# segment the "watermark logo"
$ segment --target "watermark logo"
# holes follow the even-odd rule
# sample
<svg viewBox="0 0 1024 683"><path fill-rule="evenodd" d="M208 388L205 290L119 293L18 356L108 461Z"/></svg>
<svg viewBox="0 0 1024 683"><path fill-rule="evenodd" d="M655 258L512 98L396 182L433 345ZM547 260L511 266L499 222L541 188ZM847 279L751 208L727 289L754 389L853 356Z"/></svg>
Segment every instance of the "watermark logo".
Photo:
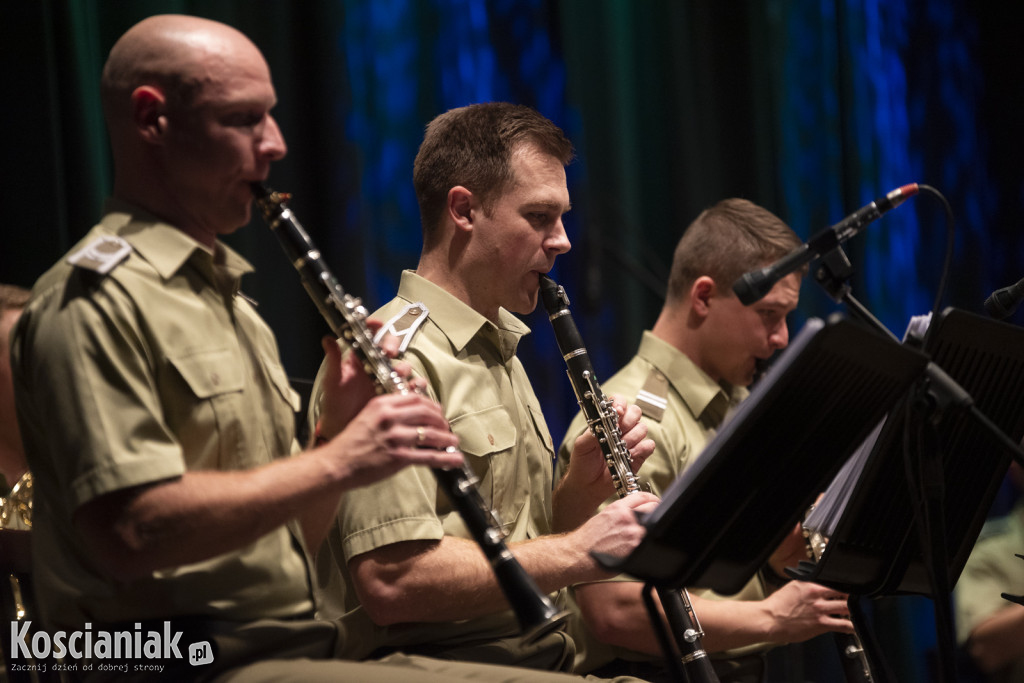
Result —
<svg viewBox="0 0 1024 683"><path fill-rule="evenodd" d="M10 666L17 670L45 671L46 662L52 659L58 662L53 668L68 671L77 671L80 662L82 671L98 670L147 671L162 671L165 665L175 663L170 660L183 660L181 640L183 633L172 629L170 621L165 621L161 630L144 630L141 623L134 623L134 630L93 630L91 623L86 623L83 630L48 632L32 629L32 621L11 621L9 639ZM188 663L193 666L206 665L214 661L213 647L209 641L188 643ZM24 664L19 661L32 662Z"/></svg>
<svg viewBox="0 0 1024 683"><path fill-rule="evenodd" d="M213 662L213 658L212 647L208 641L203 641L189 645L189 662L194 666L198 666L208 664Z"/></svg>

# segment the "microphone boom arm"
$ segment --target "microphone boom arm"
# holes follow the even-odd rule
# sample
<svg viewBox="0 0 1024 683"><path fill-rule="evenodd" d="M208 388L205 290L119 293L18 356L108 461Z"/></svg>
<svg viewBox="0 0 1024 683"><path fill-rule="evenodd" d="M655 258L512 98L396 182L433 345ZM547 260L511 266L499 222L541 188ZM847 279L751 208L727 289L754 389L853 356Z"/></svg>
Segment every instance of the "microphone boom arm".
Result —
<svg viewBox="0 0 1024 683"><path fill-rule="evenodd" d="M733 284L733 290L744 305L750 305L764 297L780 279L809 263L816 258L831 251L858 233L867 225L918 192L918 184L912 183L900 187L875 200L851 214L831 227L821 231L772 265L746 273Z"/></svg>

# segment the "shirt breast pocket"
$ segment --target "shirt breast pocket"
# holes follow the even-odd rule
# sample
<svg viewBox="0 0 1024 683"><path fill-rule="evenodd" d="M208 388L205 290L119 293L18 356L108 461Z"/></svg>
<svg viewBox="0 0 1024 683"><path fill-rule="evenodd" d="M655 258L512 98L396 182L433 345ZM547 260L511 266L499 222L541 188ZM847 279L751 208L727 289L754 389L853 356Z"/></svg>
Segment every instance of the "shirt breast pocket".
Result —
<svg viewBox="0 0 1024 683"><path fill-rule="evenodd" d="M298 392L293 389L284 368L267 355L263 355L262 359L272 383L275 387L286 404L291 413L296 413L301 409L302 399Z"/></svg>
<svg viewBox="0 0 1024 683"><path fill-rule="evenodd" d="M529 495L524 463L520 463L516 447L517 439L516 429L506 409L501 405L452 418L450 422L453 431L459 436L459 447L465 456L466 464L478 480L477 486L485 505L495 512L504 527L513 527Z"/></svg>
<svg viewBox="0 0 1024 683"><path fill-rule="evenodd" d="M241 400L244 383L242 362L231 349L208 349L194 351L168 359L181 381L181 390L165 396L164 411L171 429L182 446L188 469L232 468L240 466L244 447L241 421L244 417Z"/></svg>
<svg viewBox="0 0 1024 683"><path fill-rule="evenodd" d="M272 358L264 353L262 361L272 384L276 391L275 395L280 399L273 402L269 409L273 413L274 427L272 432L274 441L272 457L291 452L293 447L292 441L300 426L298 415L302 405L302 399L299 393L293 389L284 368Z"/></svg>

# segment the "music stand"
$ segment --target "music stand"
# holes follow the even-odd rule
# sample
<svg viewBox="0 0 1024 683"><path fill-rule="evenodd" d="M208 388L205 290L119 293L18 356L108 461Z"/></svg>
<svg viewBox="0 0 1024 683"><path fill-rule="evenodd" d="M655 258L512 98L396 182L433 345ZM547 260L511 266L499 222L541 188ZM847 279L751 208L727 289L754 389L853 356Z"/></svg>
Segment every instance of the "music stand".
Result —
<svg viewBox="0 0 1024 683"><path fill-rule="evenodd" d="M859 323L834 315L827 323L812 318L696 460L666 491L662 501L645 522L646 536L627 558L597 557L609 569L625 572L660 587L706 586L726 595L737 592L760 568L853 449L923 371L928 360L920 353L883 337Z"/></svg>
<svg viewBox="0 0 1024 683"><path fill-rule="evenodd" d="M958 504L946 506L944 524L950 544L945 566L948 585L955 583L968 557L1011 459L1015 456L1014 446L1024 435L1024 329L955 309L947 309L930 326L924 342L924 352L973 398L977 411L946 412L934 427L942 443L945 498ZM905 410L894 410L882 427L834 529L823 529L830 541L815 567L803 567L798 573L804 578L858 595L930 594L931 588L923 558L924 551L911 533L914 515L908 495L903 436L907 423ZM899 406L905 409L913 397L907 396Z"/></svg>
<svg viewBox="0 0 1024 683"><path fill-rule="evenodd" d="M1011 459L1020 455L1016 445L1024 434L1024 329L955 309L946 309L930 326L922 348L948 376L959 399L950 406L937 405L925 391L940 378L931 367L926 373L928 381L903 399L862 449L863 461L849 473L855 482L845 503L841 503L829 526L819 529L829 540L818 563L803 563L789 574L855 595L871 597L906 594L926 595L935 601L938 636L951 640L951 626L945 597L961 573ZM916 502L928 519L927 532L917 536L914 510L919 478L926 480L934 494ZM920 438L910 454L904 452L907 440L921 433L933 440L925 444ZM832 486L821 502L827 505Z"/></svg>

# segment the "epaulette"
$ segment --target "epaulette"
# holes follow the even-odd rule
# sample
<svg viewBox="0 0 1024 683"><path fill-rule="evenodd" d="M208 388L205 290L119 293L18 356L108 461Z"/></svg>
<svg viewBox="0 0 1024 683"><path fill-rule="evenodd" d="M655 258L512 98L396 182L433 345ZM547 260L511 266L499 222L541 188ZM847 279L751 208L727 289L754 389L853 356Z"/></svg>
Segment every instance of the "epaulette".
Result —
<svg viewBox="0 0 1024 683"><path fill-rule="evenodd" d="M395 316L389 320L379 329L374 338L375 342L379 343L384 336L389 333L400 339L399 353L404 353L416 332L429 315L429 309L422 303L409 303Z"/></svg>
<svg viewBox="0 0 1024 683"><path fill-rule="evenodd" d="M111 235L105 235L98 237L67 257L67 261L74 266L103 275L107 274L128 257L132 251L130 244L120 237Z"/></svg>
<svg viewBox="0 0 1024 683"><path fill-rule="evenodd" d="M652 369L636 396L636 404L641 408L643 415L660 422L663 418L667 403L669 387L668 379L658 369Z"/></svg>

